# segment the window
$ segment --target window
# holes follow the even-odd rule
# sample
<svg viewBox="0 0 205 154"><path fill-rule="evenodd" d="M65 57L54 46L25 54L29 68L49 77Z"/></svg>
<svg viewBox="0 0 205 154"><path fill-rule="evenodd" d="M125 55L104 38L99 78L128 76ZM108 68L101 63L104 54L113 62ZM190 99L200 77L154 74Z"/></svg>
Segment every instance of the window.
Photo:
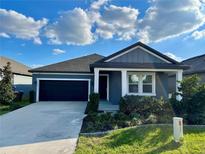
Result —
<svg viewBox="0 0 205 154"><path fill-rule="evenodd" d="M153 96L156 95L155 92L155 74L153 73L148 73L132 72L128 72L128 94L145 95L149 96L149 95Z"/></svg>
<svg viewBox="0 0 205 154"><path fill-rule="evenodd" d="M142 85L143 85L142 89L143 93L152 93L152 75L148 75L144 74L142 76Z"/></svg>
<svg viewBox="0 0 205 154"><path fill-rule="evenodd" d="M139 75L137 74L132 74L134 75L129 75L129 92L132 93L138 93L139 91L139 87L138 89L139 85Z"/></svg>

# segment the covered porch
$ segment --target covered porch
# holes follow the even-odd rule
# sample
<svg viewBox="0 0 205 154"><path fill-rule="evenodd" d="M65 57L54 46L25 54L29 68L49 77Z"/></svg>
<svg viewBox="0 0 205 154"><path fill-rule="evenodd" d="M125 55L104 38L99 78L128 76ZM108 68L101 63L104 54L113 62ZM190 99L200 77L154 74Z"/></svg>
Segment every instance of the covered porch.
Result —
<svg viewBox="0 0 205 154"><path fill-rule="evenodd" d="M179 92L177 87L180 87L180 83L177 81L182 81L183 73L183 69L158 69L142 68L144 69L138 68L99 68L95 67L94 70L94 92L97 93L102 93L102 82L100 82L100 77L103 76L104 72L106 72L107 80L107 88L106 86L107 95L106 99L101 100L99 106L99 110L115 110L119 109L119 106L118 106L120 98L126 95L150 96L155 96L159 98L162 97L167 98L169 97L168 88L168 75L174 73L176 76L176 92ZM180 100L180 96L177 96L177 99ZM129 80L137 80L133 82ZM116 101L112 101L114 97Z"/></svg>
<svg viewBox="0 0 205 154"><path fill-rule="evenodd" d="M119 110L119 105L115 105L110 102L106 100L100 100L99 104L98 111L109 112L114 112Z"/></svg>

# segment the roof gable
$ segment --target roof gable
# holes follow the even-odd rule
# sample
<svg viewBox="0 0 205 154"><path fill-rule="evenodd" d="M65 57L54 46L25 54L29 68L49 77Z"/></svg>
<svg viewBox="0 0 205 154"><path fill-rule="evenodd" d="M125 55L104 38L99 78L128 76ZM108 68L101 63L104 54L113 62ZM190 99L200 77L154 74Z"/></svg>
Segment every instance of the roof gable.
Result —
<svg viewBox="0 0 205 154"><path fill-rule="evenodd" d="M123 59L125 60L126 58L130 59L128 58L133 54L129 55L125 56L125 55L134 51L135 52L134 56L138 59L138 56L139 57L143 57L145 63L165 63L178 64L178 62L161 53L150 47L140 42L138 42L134 44L115 53L107 57L106 57L99 61L100 62L119 62L126 62L122 60ZM142 56L142 53L137 53L137 51L142 51L144 52L146 56ZM143 61L143 59L139 59L142 63ZM133 62L137 63L140 61L134 61ZM115 59L119 58L118 59L118 60ZM129 61L132 62L132 61L133 60ZM141 50L136 50L139 49ZM127 62L129 62L128 60ZM122 57L123 56L125 57Z"/></svg>
<svg viewBox="0 0 205 154"><path fill-rule="evenodd" d="M128 51L118 55L106 61L107 62L122 62L127 63L125 62L130 63L170 63L170 62L156 55L153 55L153 53L139 46L136 46L136 47L129 50Z"/></svg>

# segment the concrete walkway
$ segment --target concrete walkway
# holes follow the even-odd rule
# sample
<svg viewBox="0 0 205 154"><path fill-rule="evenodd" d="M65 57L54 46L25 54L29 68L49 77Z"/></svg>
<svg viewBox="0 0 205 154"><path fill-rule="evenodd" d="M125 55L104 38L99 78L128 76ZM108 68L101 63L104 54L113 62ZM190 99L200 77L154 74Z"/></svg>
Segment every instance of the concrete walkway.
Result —
<svg viewBox="0 0 205 154"><path fill-rule="evenodd" d="M69 154L74 152L78 136L81 128L82 122L84 115L84 111L86 106L86 102L40 102L25 107L1 116L0 117L0 153L7 154L63 154L65 153Z"/></svg>

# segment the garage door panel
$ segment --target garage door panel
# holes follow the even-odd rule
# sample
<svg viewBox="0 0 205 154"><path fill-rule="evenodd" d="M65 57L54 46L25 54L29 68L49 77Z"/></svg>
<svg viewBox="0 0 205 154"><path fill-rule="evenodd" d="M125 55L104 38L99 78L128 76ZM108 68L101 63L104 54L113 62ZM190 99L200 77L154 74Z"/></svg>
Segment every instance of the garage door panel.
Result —
<svg viewBox="0 0 205 154"><path fill-rule="evenodd" d="M87 101L88 99L88 81L70 81L52 80L40 80L39 97L39 101Z"/></svg>

